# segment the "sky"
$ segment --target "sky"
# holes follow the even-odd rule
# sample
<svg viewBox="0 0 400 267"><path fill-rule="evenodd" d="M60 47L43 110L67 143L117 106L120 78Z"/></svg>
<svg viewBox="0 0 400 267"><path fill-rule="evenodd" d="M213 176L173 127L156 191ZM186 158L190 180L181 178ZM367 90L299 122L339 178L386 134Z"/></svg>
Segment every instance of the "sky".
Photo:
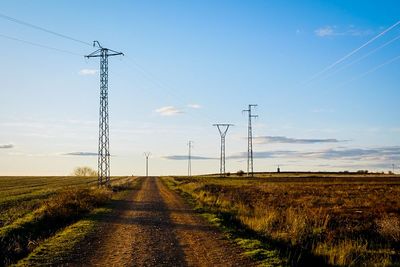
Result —
<svg viewBox="0 0 400 267"><path fill-rule="evenodd" d="M67 0L53 1L3 0L0 4L1 92L0 103L0 175L69 175L77 165L97 168L99 89L99 58L84 59L84 56L96 50L91 44L96 39L105 47L122 52L126 55L109 58L109 93L111 175L142 175L146 172L144 152L150 152L149 175L187 174L188 140L193 141L192 174L215 173L219 171L220 136L213 123L233 123L226 136L226 171L233 172L247 169L247 116L241 112L250 104L259 104L253 111L259 117L253 120L254 171L275 171L279 165L282 171L337 171L367 169L373 171L389 171L393 166L400 172L399 74L400 60L400 5L398 1L142 1L87 1ZM29 24L16 23L15 19Z"/></svg>

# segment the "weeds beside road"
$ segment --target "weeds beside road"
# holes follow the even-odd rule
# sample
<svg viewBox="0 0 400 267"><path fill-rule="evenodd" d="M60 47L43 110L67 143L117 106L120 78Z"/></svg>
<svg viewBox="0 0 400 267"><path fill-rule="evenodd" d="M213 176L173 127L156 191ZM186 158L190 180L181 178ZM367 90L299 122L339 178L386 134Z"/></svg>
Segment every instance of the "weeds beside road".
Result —
<svg viewBox="0 0 400 267"><path fill-rule="evenodd" d="M169 177L167 181L192 198L197 206L208 213L212 213L228 227L232 227L258 239L261 244L265 244L278 250L280 255L287 258L289 265L307 265L321 262L325 265L392 265L400 260L400 179L392 176L349 176L334 174L309 177L300 177L296 174L280 174L277 176L252 178L240 177L219 178L211 176L191 177Z"/></svg>

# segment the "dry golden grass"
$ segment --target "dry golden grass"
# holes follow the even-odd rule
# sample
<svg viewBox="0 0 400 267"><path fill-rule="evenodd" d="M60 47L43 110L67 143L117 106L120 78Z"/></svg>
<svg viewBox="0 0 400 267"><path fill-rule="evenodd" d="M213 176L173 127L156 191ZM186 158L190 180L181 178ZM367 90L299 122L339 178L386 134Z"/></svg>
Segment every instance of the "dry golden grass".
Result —
<svg viewBox="0 0 400 267"><path fill-rule="evenodd" d="M321 178L317 175L298 177L298 175L283 177L281 173L278 177L258 178L247 178L233 177L221 179L214 177L175 178L176 183L180 189L192 195L200 205L210 208L218 212L230 212L245 228L255 231L259 235L286 245L289 255L291 249L296 248L315 256L322 257L327 264L346 266L351 265L389 265L400 260L400 178L391 176L375 176L369 175L344 177L338 174L331 174ZM292 264L301 263L301 256L297 255L300 259L292 259Z"/></svg>
<svg viewBox="0 0 400 267"><path fill-rule="evenodd" d="M400 242L400 220L399 216L393 215L389 215L385 214L385 215L381 217L382 218L376 220L376 223L378 231L382 236L394 242Z"/></svg>

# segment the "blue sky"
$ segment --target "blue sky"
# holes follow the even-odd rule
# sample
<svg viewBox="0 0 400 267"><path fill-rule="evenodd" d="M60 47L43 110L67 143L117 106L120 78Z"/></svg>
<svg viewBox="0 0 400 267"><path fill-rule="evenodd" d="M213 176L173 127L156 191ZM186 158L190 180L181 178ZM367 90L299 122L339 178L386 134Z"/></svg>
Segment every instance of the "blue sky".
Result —
<svg viewBox="0 0 400 267"><path fill-rule="evenodd" d="M399 24L332 68L321 72L399 21L400 5L397 1L115 1L94 4L88 1L5 1L0 2L0 13L89 43L98 39L105 47L124 52L126 56L110 58L110 112L111 166L113 175L144 174L144 151L151 151L150 174L185 174L186 168L187 141L194 140L193 154L207 159L193 160L192 173L210 173L218 171L219 135L212 123L227 122L235 124L227 133L227 171L246 169L246 117L240 113L250 103L258 103L256 113L260 116L254 123L255 171L273 171L279 164L282 170L389 170L393 164L399 165L400 155L399 93L400 39ZM2 80L0 104L0 175L67 175L75 166L86 165L96 168L97 135L99 85L98 72L99 61L95 59L86 60L83 56L94 51L92 47L0 18L0 45L2 53ZM10 38L68 51L72 54L36 46Z"/></svg>

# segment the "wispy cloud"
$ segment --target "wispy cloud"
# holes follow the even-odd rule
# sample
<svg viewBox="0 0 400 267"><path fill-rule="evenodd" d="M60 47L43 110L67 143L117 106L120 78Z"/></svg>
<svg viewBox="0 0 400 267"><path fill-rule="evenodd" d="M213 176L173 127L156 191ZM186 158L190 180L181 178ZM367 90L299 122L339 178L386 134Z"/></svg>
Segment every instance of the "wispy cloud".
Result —
<svg viewBox="0 0 400 267"><path fill-rule="evenodd" d="M356 161L365 160L376 161L376 164L385 162L400 161L400 146L393 146L391 147L363 148L336 148L328 149L317 151L297 151L291 150L269 151L258 151L253 154L254 158L290 158L313 159L336 160L349 160ZM228 158L234 159L247 158L247 152L242 152L229 156Z"/></svg>
<svg viewBox="0 0 400 267"><path fill-rule="evenodd" d="M257 151L253 152L253 157L256 158L262 159L271 158L294 158L300 156L301 152L287 150L283 150L281 151ZM241 152L226 157L229 159L242 159L247 158L248 155L247 152Z"/></svg>
<svg viewBox="0 0 400 267"><path fill-rule="evenodd" d="M314 32L317 36L322 37L330 36L335 35L335 32L333 27L331 26L323 26L325 27L321 27L315 30Z"/></svg>
<svg viewBox="0 0 400 267"><path fill-rule="evenodd" d="M199 109L203 107L202 106L198 104L188 104L187 107L195 109Z"/></svg>
<svg viewBox="0 0 400 267"><path fill-rule="evenodd" d="M86 76L91 76L96 75L98 71L95 69L82 69L79 71L79 75Z"/></svg>
<svg viewBox="0 0 400 267"><path fill-rule="evenodd" d="M365 36L369 35L374 34L374 31L369 29L361 29L357 28L353 25L350 25L346 27L340 27L333 25L329 25L318 28L314 32L318 37L322 37L343 36Z"/></svg>
<svg viewBox="0 0 400 267"><path fill-rule="evenodd" d="M340 159L363 160L378 160L376 161L383 160L381 161L390 160L400 160L400 147L395 146L393 147L389 147L367 148L345 148L329 149L321 151L315 152L306 153L303 155L315 158L326 159Z"/></svg>
<svg viewBox="0 0 400 267"><path fill-rule="evenodd" d="M188 156L186 155L172 155L168 156L164 156L163 158L165 159L172 160L188 160ZM194 160L212 160L217 159L213 157L197 156L191 156L191 159Z"/></svg>
<svg viewBox="0 0 400 267"><path fill-rule="evenodd" d="M173 116L178 115L183 113L183 111L173 106L166 106L155 110L155 112L156 112L162 116Z"/></svg>
<svg viewBox="0 0 400 267"><path fill-rule="evenodd" d="M68 152L70 153L65 153L61 155L72 156L96 156L99 154L95 152Z"/></svg>
<svg viewBox="0 0 400 267"><path fill-rule="evenodd" d="M14 145L12 144L0 144L0 149L10 149L14 147Z"/></svg>
<svg viewBox="0 0 400 267"><path fill-rule="evenodd" d="M291 138L283 136L260 136L254 138L255 142L261 144L274 143L278 143L299 144L307 144L326 143L334 143L345 142L337 139L303 139Z"/></svg>

